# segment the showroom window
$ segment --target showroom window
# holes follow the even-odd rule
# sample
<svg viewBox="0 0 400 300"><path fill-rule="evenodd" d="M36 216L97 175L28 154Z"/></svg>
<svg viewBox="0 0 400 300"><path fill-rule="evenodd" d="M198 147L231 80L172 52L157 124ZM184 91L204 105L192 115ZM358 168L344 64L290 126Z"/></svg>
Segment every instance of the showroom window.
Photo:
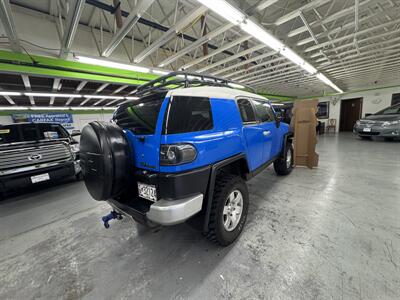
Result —
<svg viewBox="0 0 400 300"><path fill-rule="evenodd" d="M211 110L211 106L209 98L203 97L174 96L171 101L170 107L167 111L167 115L164 130L165 134L171 134L193 132L213 129L213 123Z"/></svg>
<svg viewBox="0 0 400 300"><path fill-rule="evenodd" d="M254 111L252 105L250 101L246 99L240 99L237 101L239 110L241 115L242 121L245 124L253 123L256 122L256 119Z"/></svg>
<svg viewBox="0 0 400 300"><path fill-rule="evenodd" d="M275 120L275 116L269 103L265 101L257 100L253 100L254 105L257 117L259 118L261 122L270 122Z"/></svg>

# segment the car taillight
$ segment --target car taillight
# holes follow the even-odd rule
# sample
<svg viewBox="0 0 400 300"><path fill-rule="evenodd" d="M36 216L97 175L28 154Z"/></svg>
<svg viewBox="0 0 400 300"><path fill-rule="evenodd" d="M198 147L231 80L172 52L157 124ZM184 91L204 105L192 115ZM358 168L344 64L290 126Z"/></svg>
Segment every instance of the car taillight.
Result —
<svg viewBox="0 0 400 300"><path fill-rule="evenodd" d="M197 152L194 146L190 144L171 144L169 145L161 145L160 152L160 165L178 165L188 163L193 161L197 157Z"/></svg>

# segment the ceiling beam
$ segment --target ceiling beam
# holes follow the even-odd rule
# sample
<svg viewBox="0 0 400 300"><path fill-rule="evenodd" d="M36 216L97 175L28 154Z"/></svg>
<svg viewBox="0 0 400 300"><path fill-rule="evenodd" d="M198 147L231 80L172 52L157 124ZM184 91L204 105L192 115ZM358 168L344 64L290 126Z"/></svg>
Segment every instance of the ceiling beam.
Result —
<svg viewBox="0 0 400 300"><path fill-rule="evenodd" d="M29 91L33 90L31 88L31 86L29 76L27 75L22 74L21 76L26 90ZM35 105L35 101L33 96L28 96L30 101L30 103L33 107Z"/></svg>
<svg viewBox="0 0 400 300"><path fill-rule="evenodd" d="M293 11L292 11L285 15L279 18L275 21L275 25L279 26L299 16L303 12L323 5L333 0L314 0Z"/></svg>
<svg viewBox="0 0 400 300"><path fill-rule="evenodd" d="M220 47L207 55L203 56L189 62L181 67L182 70L185 70L191 67L196 65L205 60L207 60L212 57L241 43L245 41L250 39L252 37L249 35L244 35L232 41Z"/></svg>
<svg viewBox="0 0 400 300"><path fill-rule="evenodd" d="M200 46L219 35L235 26L235 25L229 22L224 24L220 26L216 29L207 33L207 34L203 36L188 46L180 50L176 53L162 61L158 66L163 67L169 64L170 64L191 51Z"/></svg>
<svg viewBox="0 0 400 300"><path fill-rule="evenodd" d="M151 6L154 0L140 0L136 5L131 11L128 16L125 20L123 25L115 34L110 42L105 48L102 53L102 56L109 57L112 53L122 41L128 33L138 21L143 13Z"/></svg>
<svg viewBox="0 0 400 300"><path fill-rule="evenodd" d="M79 93L84 87L87 83L87 81L81 81L78 85L75 90L76 93ZM67 106L75 99L74 97L70 97L65 104L65 106Z"/></svg>
<svg viewBox="0 0 400 300"><path fill-rule="evenodd" d="M258 4L256 8L258 11L262 11L271 6L280 0L265 0L263 1L259 4Z"/></svg>
<svg viewBox="0 0 400 300"><path fill-rule="evenodd" d="M79 22L83 9L86 0L73 0L69 2L69 9L68 14L66 19L66 23L63 36L62 43L59 55L60 57L65 58L68 54L72 45Z"/></svg>
<svg viewBox="0 0 400 300"><path fill-rule="evenodd" d="M151 45L146 48L134 58L134 63L139 63L143 61L147 57L157 50L166 43L174 37L191 23L208 10L208 8L204 6L201 6L194 9L190 12L182 19L172 26L169 30L164 33L155 41Z"/></svg>
<svg viewBox="0 0 400 300"><path fill-rule="evenodd" d="M0 19L6 33L11 46L11 49L15 51L20 52L21 48L13 18L9 0L0 0Z"/></svg>

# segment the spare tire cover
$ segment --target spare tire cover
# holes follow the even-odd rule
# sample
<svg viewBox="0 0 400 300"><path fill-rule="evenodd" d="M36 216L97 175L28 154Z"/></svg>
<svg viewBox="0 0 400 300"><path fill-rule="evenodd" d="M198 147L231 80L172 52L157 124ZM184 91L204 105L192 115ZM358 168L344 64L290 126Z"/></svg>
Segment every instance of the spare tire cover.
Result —
<svg viewBox="0 0 400 300"><path fill-rule="evenodd" d="M91 196L97 200L104 200L116 197L124 192L129 183L128 181L130 177L128 169L131 157L130 153L129 144L122 129L115 124L104 122L96 121L90 123L83 128L80 141L80 155L82 171L85 184Z"/></svg>

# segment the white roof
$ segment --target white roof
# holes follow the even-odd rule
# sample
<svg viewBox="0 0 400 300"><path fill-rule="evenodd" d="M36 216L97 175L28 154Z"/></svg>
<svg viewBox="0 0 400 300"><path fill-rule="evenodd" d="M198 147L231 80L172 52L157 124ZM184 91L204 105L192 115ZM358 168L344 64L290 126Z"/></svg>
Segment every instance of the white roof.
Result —
<svg viewBox="0 0 400 300"><path fill-rule="evenodd" d="M267 100L268 99L260 95L236 89L226 87L206 86L199 87L195 87L175 89L169 91L167 96L192 96L213 98L228 99L233 99L242 96Z"/></svg>

